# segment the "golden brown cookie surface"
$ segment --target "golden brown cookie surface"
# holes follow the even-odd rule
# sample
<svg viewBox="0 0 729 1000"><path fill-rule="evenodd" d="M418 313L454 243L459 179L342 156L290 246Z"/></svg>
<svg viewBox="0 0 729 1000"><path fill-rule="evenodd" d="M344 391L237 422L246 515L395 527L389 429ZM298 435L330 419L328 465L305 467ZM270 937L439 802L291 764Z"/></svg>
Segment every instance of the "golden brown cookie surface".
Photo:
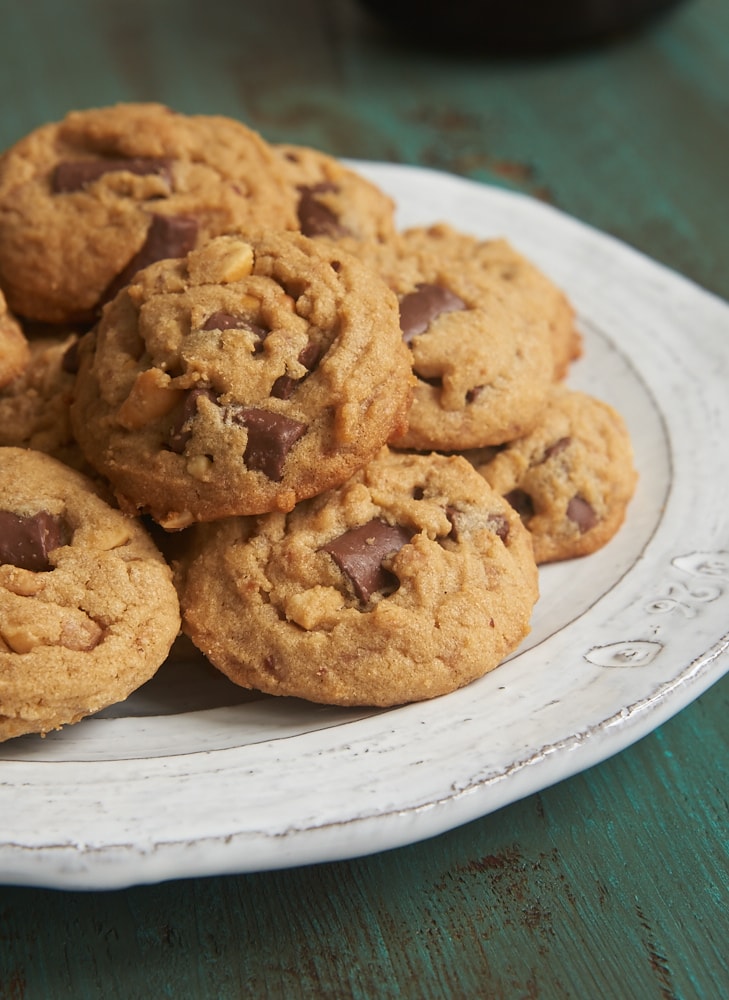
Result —
<svg viewBox="0 0 729 1000"><path fill-rule="evenodd" d="M370 464L337 489L299 505L291 513L230 520L200 527L197 551L181 587L185 631L218 668L244 687L331 704L389 705L435 697L462 686L496 666L527 635L532 608L537 597L537 574L529 537L514 512L462 458L403 454L384 449Z"/></svg>
<svg viewBox="0 0 729 1000"><path fill-rule="evenodd" d="M499 444L528 432L537 422L555 374L554 343L548 319L549 306L520 283L505 277L502 267L483 263L477 256L478 241L444 226L409 229L385 243L364 242L356 245L343 242L377 271L398 295L402 335L409 348L416 381L408 431L394 442L395 446L423 450L456 450Z"/></svg>
<svg viewBox="0 0 729 1000"><path fill-rule="evenodd" d="M56 729L121 700L153 675L165 658L179 630L179 606L168 566L137 521L108 506L97 494L89 480L44 453L14 448L0 448L0 739Z"/></svg>
<svg viewBox="0 0 729 1000"><path fill-rule="evenodd" d="M296 221L272 151L260 136L238 121L215 115L183 115L158 104L129 104L72 112L61 121L42 126L19 141L0 158L0 282L14 311L23 317L52 323L87 322L95 318L99 306L139 268L157 259L180 256L209 236L249 226L294 228Z"/></svg>
<svg viewBox="0 0 729 1000"><path fill-rule="evenodd" d="M288 144L273 146L282 161L284 177L296 206L296 214L300 231L309 237L344 238L381 240L390 238L395 232L395 205L391 198L363 176L336 158L315 149Z"/></svg>
<svg viewBox="0 0 729 1000"><path fill-rule="evenodd" d="M8 310L4 295L0 289L0 389L23 372L30 358L29 344L20 326Z"/></svg>
<svg viewBox="0 0 729 1000"><path fill-rule="evenodd" d="M509 443L478 469L491 486L508 499L520 514L533 539L535 558L542 563L586 555L599 549L611 539L622 525L628 504L634 493L637 477L630 438L622 417L610 405L587 394L560 385L554 387L547 409L537 428L523 438Z"/></svg>
<svg viewBox="0 0 729 1000"><path fill-rule="evenodd" d="M565 292L505 238L479 239L444 222L429 226L412 228L406 231L406 239L411 252L416 256L420 253L431 254L457 259L460 266L486 276L488 291L514 303L513 308L531 312L532 322L539 323L545 336L552 344L555 365L554 377L559 380L566 375L570 364L580 356L582 351L582 338L576 326L575 311Z"/></svg>
<svg viewBox="0 0 729 1000"><path fill-rule="evenodd" d="M331 244L284 232L251 238L218 237L180 261L161 262L145 270L108 306L95 332L83 343L72 418L75 436L93 466L110 480L125 508L146 512L172 530L197 521L284 508L343 481L404 426L410 395L409 361L400 336L395 295L357 260Z"/></svg>

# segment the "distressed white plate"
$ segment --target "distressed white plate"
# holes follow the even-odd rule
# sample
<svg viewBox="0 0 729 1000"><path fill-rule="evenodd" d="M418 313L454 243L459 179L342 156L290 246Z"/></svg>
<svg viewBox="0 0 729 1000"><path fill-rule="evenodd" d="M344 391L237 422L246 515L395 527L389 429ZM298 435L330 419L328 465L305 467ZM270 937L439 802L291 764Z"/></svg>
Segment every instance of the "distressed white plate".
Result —
<svg viewBox="0 0 729 1000"><path fill-rule="evenodd" d="M639 739L693 700L729 668L729 467L729 305L627 247L533 199L427 170L392 165L356 164L398 200L401 226L444 220L476 236L505 236L567 290L578 311L586 352L569 377L570 383L612 403L626 416L641 477L625 526L611 544L591 557L543 568L532 633L516 655L470 687L431 702L378 712L345 711L274 698L249 698L184 650L128 702L48 738L26 737L0 745L0 882L71 888L109 888L190 876L270 869L361 855L423 839L485 814L601 761Z"/></svg>

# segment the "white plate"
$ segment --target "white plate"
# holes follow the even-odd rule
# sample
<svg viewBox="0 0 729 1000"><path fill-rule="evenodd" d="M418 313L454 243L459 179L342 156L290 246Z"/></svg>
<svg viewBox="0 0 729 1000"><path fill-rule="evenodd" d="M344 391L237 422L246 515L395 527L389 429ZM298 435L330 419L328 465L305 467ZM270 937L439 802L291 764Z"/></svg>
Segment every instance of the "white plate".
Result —
<svg viewBox="0 0 729 1000"><path fill-rule="evenodd" d="M585 357L574 366L569 382L619 407L632 434L641 479L625 525L608 547L584 559L543 568L532 634L517 654L485 678L445 698L382 712L344 711L274 698L249 698L193 657L168 663L152 682L122 705L47 738L26 737L0 745L0 882L71 888L112 888L179 877L270 869L361 855L419 840L455 827L597 763L634 742L692 701L729 668L729 475L726 458L729 435L729 305L629 248L530 198L427 170L392 165L356 164L398 200L401 226L444 220L477 236L505 236L567 290L577 308L585 338Z"/></svg>

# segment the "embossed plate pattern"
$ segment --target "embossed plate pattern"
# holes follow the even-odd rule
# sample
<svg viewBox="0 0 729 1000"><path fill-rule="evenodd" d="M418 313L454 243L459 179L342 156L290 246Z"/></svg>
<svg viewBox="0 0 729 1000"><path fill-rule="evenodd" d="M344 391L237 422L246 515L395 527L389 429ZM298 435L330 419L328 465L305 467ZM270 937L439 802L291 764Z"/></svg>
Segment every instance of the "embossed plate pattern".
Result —
<svg viewBox="0 0 729 1000"><path fill-rule="evenodd" d="M385 711L343 711L280 699L248 697L182 649L149 684L123 704L48 738L25 737L0 746L0 882L71 888L106 888L199 875L260 870L352 857L413 842L453 828L580 771L623 749L686 706L729 668L729 472L720 460L729 439L729 305L622 244L530 198L423 169L381 164L355 164L397 199L401 226L443 220L482 237L504 235L567 290L579 313L586 355L575 365L568 382L614 404L626 416L641 477L625 526L608 547L582 560L543 568L532 633L517 653L483 680L442 699Z"/></svg>

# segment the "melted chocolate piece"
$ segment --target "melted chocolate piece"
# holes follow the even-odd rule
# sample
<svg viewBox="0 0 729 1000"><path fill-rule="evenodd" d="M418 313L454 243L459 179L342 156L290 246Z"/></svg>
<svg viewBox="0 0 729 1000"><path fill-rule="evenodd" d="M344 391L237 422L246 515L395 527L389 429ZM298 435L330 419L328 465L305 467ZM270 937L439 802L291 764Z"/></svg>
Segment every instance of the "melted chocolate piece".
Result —
<svg viewBox="0 0 729 1000"><path fill-rule="evenodd" d="M310 237L324 236L332 238L341 238L352 234L341 224L339 219L330 207L316 197L319 194L339 191L338 187L334 183L324 182L310 186L302 186L298 188L300 195L297 210L300 229L303 235Z"/></svg>
<svg viewBox="0 0 729 1000"><path fill-rule="evenodd" d="M572 439L568 436L559 439L547 448L544 453L542 461L546 461L551 458L559 454L567 448L570 444Z"/></svg>
<svg viewBox="0 0 729 1000"><path fill-rule="evenodd" d="M270 332L261 326L254 323L246 317L229 313L221 310L211 314L202 326L203 331L234 329L246 330L252 333L262 342Z"/></svg>
<svg viewBox="0 0 729 1000"><path fill-rule="evenodd" d="M404 340L407 344L415 337L425 332L435 318L444 313L467 309L466 303L446 287L437 284L419 283L414 291L402 297L400 301L400 325Z"/></svg>
<svg viewBox="0 0 729 1000"><path fill-rule="evenodd" d="M197 244L198 224L196 218L185 216L163 215L153 214L151 220L145 242L124 268L110 283L100 301L100 306L114 297L121 288L128 284L137 272L155 262L163 259L184 257Z"/></svg>
<svg viewBox="0 0 729 1000"><path fill-rule="evenodd" d="M375 591L392 590L397 587L397 578L381 565L386 557L395 553L410 541L412 533L401 526L388 524L378 519L373 519L369 523L346 532L321 548L328 552L353 586L356 596L363 602L367 602Z"/></svg>
<svg viewBox="0 0 729 1000"><path fill-rule="evenodd" d="M215 394L209 388L196 388L190 390L187 394L175 421L170 430L167 441L169 448L177 454L181 454L192 435L192 425L197 414L198 400L203 396L216 403Z"/></svg>
<svg viewBox="0 0 729 1000"><path fill-rule="evenodd" d="M273 397L285 400L289 399L297 385L304 380L316 366L320 357L320 350L319 346L310 341L298 355L298 360L307 370L306 374L297 379L287 375L280 376L275 380L270 393Z"/></svg>
<svg viewBox="0 0 729 1000"><path fill-rule="evenodd" d="M489 515L488 522L489 527L505 544L508 540L510 527L508 519L502 514L495 513Z"/></svg>
<svg viewBox="0 0 729 1000"><path fill-rule="evenodd" d="M518 514L524 519L530 519L535 513L532 497L524 490L516 488L505 495L505 498Z"/></svg>
<svg viewBox="0 0 729 1000"><path fill-rule="evenodd" d="M265 409L236 407L231 409L231 418L236 423L247 428L248 436L244 457L248 469L260 471L274 482L279 482L283 477L284 463L291 448L305 433L308 425Z"/></svg>
<svg viewBox="0 0 729 1000"><path fill-rule="evenodd" d="M51 189L53 193L69 193L82 190L89 184L108 173L125 171L138 175L158 175L164 178L171 188L171 160L167 158L144 157L69 160L58 163L51 176Z"/></svg>
<svg viewBox="0 0 729 1000"><path fill-rule="evenodd" d="M595 527L599 520L593 507L583 498L576 494L569 502L567 508L567 517L578 526L580 533L584 533Z"/></svg>
<svg viewBox="0 0 729 1000"><path fill-rule="evenodd" d="M0 564L9 564L19 568L37 572L44 572L52 569L48 556L51 551L69 542L71 533L64 519L42 511L34 515L24 516L0 509Z"/></svg>

